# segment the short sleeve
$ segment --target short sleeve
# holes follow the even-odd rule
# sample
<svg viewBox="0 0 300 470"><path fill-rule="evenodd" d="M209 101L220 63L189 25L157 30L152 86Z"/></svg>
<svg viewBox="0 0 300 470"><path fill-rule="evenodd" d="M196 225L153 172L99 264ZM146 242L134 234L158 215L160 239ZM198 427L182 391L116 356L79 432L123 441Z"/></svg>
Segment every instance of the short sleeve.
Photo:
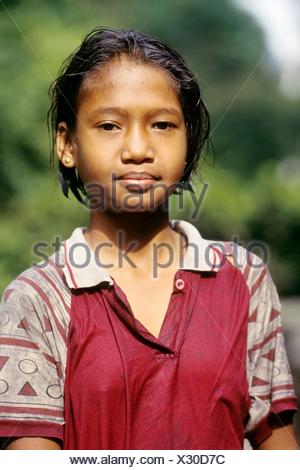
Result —
<svg viewBox="0 0 300 470"><path fill-rule="evenodd" d="M292 412L291 414L297 410L297 401L286 351L283 333L281 313L281 306L276 288L266 265L254 270L249 281L250 295L250 305L248 331L248 344L247 367L250 401L249 419L246 425L246 436L249 440L255 448L273 432L269 422L272 415L277 415L280 421L280 414L287 411Z"/></svg>
<svg viewBox="0 0 300 470"><path fill-rule="evenodd" d="M51 326L43 300L37 291L24 283L14 281L5 291L0 306L0 437L20 437L33 436L63 439L63 429L64 419L62 386L57 361L49 340L48 335Z"/></svg>

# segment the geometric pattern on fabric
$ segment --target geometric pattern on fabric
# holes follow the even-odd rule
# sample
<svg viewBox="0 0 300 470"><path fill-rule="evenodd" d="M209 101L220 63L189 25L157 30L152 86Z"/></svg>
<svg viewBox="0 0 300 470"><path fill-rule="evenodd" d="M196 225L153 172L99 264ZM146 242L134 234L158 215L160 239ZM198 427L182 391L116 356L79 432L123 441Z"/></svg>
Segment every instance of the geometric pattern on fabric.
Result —
<svg viewBox="0 0 300 470"><path fill-rule="evenodd" d="M0 436L18 436L33 435L53 437L63 440L64 410L63 398L67 352L67 341L70 316L72 281L73 273L65 271L65 249L83 241L82 229L77 229L61 249L50 257L46 267L33 266L18 276L5 290L0 307ZM277 413L285 409L295 409L295 394L284 342L280 311L281 307L276 288L266 267L261 265L261 259L255 255L249 255L245 248L237 245L235 262L237 268L241 270L246 281L251 295L250 299L247 346L247 373L250 397L252 402L249 412L249 418L245 427L245 433L255 441L255 434L260 435L262 426L270 413ZM178 226L186 235L189 243L199 243L194 227L187 222L179 221ZM86 271L88 278L97 277L94 272L90 277ZM83 269L83 283L85 274Z"/></svg>

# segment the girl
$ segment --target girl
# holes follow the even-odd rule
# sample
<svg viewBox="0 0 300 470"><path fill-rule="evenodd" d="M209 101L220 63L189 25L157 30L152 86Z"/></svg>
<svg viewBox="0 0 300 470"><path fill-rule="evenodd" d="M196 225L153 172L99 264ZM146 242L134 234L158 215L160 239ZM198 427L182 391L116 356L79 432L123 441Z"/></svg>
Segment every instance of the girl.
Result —
<svg viewBox="0 0 300 470"><path fill-rule="evenodd" d="M205 241L189 222L169 220L167 208L168 196L180 186L186 186L209 134L209 118L195 78L179 54L156 39L133 30L114 30L106 28L92 31L65 64L60 75L53 85L50 118L56 143L62 189L65 195L71 190L77 198L90 206L90 222L88 228L77 228L46 263L29 268L6 288L1 306L0 369L0 433L8 449L242 449L245 434L254 447L269 449L297 448L292 422L296 401L282 335L279 299L268 271L259 258L238 247Z"/></svg>

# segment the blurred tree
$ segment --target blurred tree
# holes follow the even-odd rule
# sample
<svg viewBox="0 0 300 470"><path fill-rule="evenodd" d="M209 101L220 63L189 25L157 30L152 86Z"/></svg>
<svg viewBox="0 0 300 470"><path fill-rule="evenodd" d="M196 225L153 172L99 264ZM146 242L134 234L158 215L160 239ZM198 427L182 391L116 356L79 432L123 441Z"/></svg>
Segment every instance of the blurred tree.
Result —
<svg viewBox="0 0 300 470"><path fill-rule="evenodd" d="M184 195L184 210L178 210L175 195L171 201L171 216L191 220L207 239L232 239L235 235L245 247L253 240L262 240L269 248L272 274L281 294L300 295L300 257L297 242L300 237L300 172L292 171L292 177L279 169L286 157L299 158L300 140L299 101L290 101L279 92L277 76L265 46L261 31L251 18L239 10L228 0L153 0L149 2L136 0L15 0L6 0L0 4L0 208L1 214L0 237L0 286L1 290L19 273L31 264L42 260L36 250L36 243L45 242L43 253L51 253L56 236L61 240L67 238L74 227L87 225L89 212L74 200L66 200L59 191L56 170L49 172L48 156L49 152L46 122L48 104L47 90L63 60L77 47L86 33L96 26L131 27L157 35L179 50L198 75L201 88L212 117L212 136L215 149L216 169L204 164L201 172L209 185L199 213L193 217L195 208L189 192ZM204 183L196 178L194 183L197 199Z"/></svg>
<svg viewBox="0 0 300 470"><path fill-rule="evenodd" d="M276 280L280 280L281 292L300 293L299 260L294 242L299 233L299 212L294 203L296 194L281 181L281 193L285 196L278 200L272 186L277 187L276 165L287 155L299 155L300 144L299 103L290 101L280 94L277 84L278 78L265 49L262 33L253 20L226 0L155 0L151 2L111 0L44 0L5 1L8 12L0 6L0 37L2 46L0 52L0 206L2 217L0 232L0 283L2 287L33 260L32 251L27 248L39 239L52 239L54 231L65 238L75 225L85 225L88 214L74 201L67 201L60 195L54 170L51 179L48 170L48 157L49 153L46 120L48 104L47 90L61 63L80 42L83 36L93 27L106 25L114 27L133 27L157 35L178 49L198 74L201 87L212 116L212 136L216 153L217 169L202 168L203 173L210 183L199 218L193 221L207 237L226 239L238 234L243 239L261 238L270 245ZM189 218L191 202L186 195L186 207L181 216Z"/></svg>

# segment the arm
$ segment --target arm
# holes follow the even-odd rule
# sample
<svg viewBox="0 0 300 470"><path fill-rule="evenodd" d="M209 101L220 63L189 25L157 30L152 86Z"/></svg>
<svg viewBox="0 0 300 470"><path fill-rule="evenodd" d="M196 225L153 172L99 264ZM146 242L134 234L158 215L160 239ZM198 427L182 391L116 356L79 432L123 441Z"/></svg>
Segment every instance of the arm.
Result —
<svg viewBox="0 0 300 470"><path fill-rule="evenodd" d="M292 418L297 408L297 398L295 393L284 341L281 314L281 306L277 291L267 267L251 268L247 281L251 292L249 310L247 357L247 371L251 404L249 411L249 417L246 427L246 436L254 449L298 449L292 422ZM258 265L256 256L253 261Z"/></svg>
<svg viewBox="0 0 300 470"><path fill-rule="evenodd" d="M2 359L0 366L0 381L5 384L4 393L1 394L0 423L0 436L2 436L0 447L8 445L7 449L26 448L41 448L40 445L49 445L53 448L53 442L63 442L64 405L62 392L63 382L57 366L60 357L57 353L56 348L58 335L52 317L52 312L43 301L47 289L42 290L43 285L31 275L22 276L30 282L15 280L4 293L3 300L0 304L0 315L3 319L0 331L0 355ZM35 290L30 286L29 282L38 286L39 290ZM30 445L38 447L26 447Z"/></svg>
<svg viewBox="0 0 300 470"><path fill-rule="evenodd" d="M258 448L258 450L299 450L293 425L291 424L285 426L275 426L271 435L267 439L262 442Z"/></svg>
<svg viewBox="0 0 300 470"><path fill-rule="evenodd" d="M57 441L50 439L35 437L25 437L21 438L11 439L8 444L6 448L8 450L61 450L61 447Z"/></svg>

